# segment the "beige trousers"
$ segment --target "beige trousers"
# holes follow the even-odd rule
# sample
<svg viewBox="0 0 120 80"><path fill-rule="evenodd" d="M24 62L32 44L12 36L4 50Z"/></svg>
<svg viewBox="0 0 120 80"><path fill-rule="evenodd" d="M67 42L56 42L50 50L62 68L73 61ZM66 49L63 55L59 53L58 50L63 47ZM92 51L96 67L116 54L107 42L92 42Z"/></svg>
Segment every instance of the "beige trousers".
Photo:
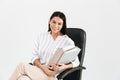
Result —
<svg viewBox="0 0 120 80"><path fill-rule="evenodd" d="M31 65L27 63L28 64L24 63L20 63L16 68L9 80L57 80L57 78L55 77L50 77L45 74L41 69L35 66Z"/></svg>

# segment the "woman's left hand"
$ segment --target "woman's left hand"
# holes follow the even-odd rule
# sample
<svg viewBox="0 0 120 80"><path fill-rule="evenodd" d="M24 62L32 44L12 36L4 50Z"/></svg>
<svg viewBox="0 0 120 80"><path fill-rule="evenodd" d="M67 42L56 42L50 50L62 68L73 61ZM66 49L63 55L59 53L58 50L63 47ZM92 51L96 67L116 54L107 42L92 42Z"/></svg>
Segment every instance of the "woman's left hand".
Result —
<svg viewBox="0 0 120 80"><path fill-rule="evenodd" d="M66 69L66 65L64 64L60 64L59 66L58 64L58 69L59 71L64 70Z"/></svg>
<svg viewBox="0 0 120 80"><path fill-rule="evenodd" d="M58 65L58 69L59 71L72 68L74 66L71 64L65 64L67 65L63 64L59 64L61 65Z"/></svg>

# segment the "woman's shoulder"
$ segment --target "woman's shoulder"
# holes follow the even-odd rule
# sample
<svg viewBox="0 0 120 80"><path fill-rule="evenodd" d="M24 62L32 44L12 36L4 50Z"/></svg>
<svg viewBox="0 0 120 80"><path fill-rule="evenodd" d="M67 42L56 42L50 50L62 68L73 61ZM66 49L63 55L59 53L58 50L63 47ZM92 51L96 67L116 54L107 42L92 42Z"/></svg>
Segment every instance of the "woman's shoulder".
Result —
<svg viewBox="0 0 120 80"><path fill-rule="evenodd" d="M68 40L73 40L66 34L63 36Z"/></svg>
<svg viewBox="0 0 120 80"><path fill-rule="evenodd" d="M49 32L40 32L37 36L37 38L38 40L47 38L49 36Z"/></svg>
<svg viewBox="0 0 120 80"><path fill-rule="evenodd" d="M66 39L69 43L73 43L74 45L74 41L67 35L64 35Z"/></svg>

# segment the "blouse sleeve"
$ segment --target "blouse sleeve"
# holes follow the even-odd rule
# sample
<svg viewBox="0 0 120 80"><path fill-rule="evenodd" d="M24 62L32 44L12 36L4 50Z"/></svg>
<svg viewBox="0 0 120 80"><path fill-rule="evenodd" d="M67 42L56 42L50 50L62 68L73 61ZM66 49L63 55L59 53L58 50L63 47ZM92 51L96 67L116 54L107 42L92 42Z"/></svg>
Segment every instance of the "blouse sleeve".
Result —
<svg viewBox="0 0 120 80"><path fill-rule="evenodd" d="M73 68L79 66L80 63L78 57L75 59L76 60L72 62L73 66Z"/></svg>
<svg viewBox="0 0 120 80"><path fill-rule="evenodd" d="M39 42L40 37L37 37L36 42L35 40L34 45L32 55L32 60L31 58L32 65L34 63L35 59L39 59L39 48L40 40Z"/></svg>
<svg viewBox="0 0 120 80"><path fill-rule="evenodd" d="M71 63L73 64L73 68L79 66L80 63L78 57ZM75 44L73 40L69 38L68 41L67 45L70 45L75 46Z"/></svg>

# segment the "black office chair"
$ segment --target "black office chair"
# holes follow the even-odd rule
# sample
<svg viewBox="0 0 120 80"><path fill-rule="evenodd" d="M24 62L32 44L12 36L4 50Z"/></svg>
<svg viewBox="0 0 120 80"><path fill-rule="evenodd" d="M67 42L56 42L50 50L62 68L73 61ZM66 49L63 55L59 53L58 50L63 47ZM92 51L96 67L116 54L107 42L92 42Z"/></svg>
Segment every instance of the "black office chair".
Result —
<svg viewBox="0 0 120 80"><path fill-rule="evenodd" d="M83 63L85 52L86 38L86 33L83 29L75 28L67 28L67 35L74 41L76 46L78 46L81 50L78 56L79 57L80 65L77 67L70 69L68 69L64 71L57 76L58 80L81 80L82 72L83 69L87 69L84 67L83 68Z"/></svg>

